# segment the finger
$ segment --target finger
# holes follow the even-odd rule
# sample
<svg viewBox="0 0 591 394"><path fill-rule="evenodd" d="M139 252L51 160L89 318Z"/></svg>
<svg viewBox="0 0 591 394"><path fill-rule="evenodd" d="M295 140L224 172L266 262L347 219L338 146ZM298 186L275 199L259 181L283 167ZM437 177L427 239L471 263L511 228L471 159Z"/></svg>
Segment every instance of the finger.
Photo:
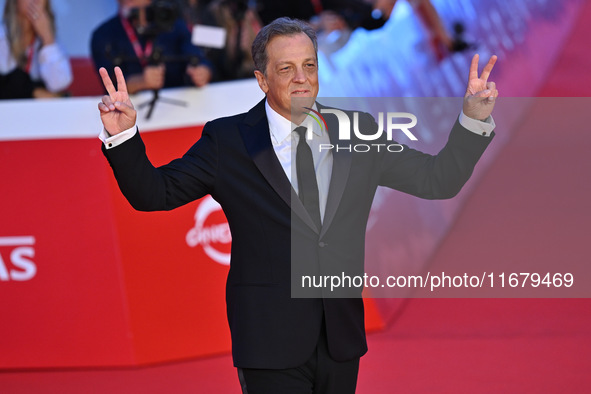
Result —
<svg viewBox="0 0 591 394"><path fill-rule="evenodd" d="M26 13L27 18L33 23L38 19L38 15L34 10L28 9Z"/></svg>
<svg viewBox="0 0 591 394"><path fill-rule="evenodd" d="M489 61L483 70L483 71L480 78L486 82L487 81L494 66L497 60L497 56L493 55L489 60Z"/></svg>
<svg viewBox="0 0 591 394"><path fill-rule="evenodd" d="M474 79L478 79L478 69L479 55L475 54L472 59L469 75L469 81L473 80Z"/></svg>
<svg viewBox="0 0 591 394"><path fill-rule="evenodd" d="M111 111L108 106L101 102L98 103L98 108L100 112L107 113Z"/></svg>
<svg viewBox="0 0 591 394"><path fill-rule="evenodd" d="M498 90L494 89L496 90L493 90L491 96L489 96L488 101L491 102L496 101L496 99L498 96Z"/></svg>
<svg viewBox="0 0 591 394"><path fill-rule="evenodd" d="M487 82L486 84L486 88L494 92L496 89L496 83L491 81L492 82Z"/></svg>
<svg viewBox="0 0 591 394"><path fill-rule="evenodd" d="M119 92L123 92L127 94L127 88L125 79L123 75L123 73L120 67L115 67L115 73L117 81L118 87Z"/></svg>
<svg viewBox="0 0 591 394"><path fill-rule="evenodd" d="M111 96L116 93L116 90L109 75L107 71L104 67L99 68L99 73L102 79L103 84L105 88L109 94Z"/></svg>
<svg viewBox="0 0 591 394"><path fill-rule="evenodd" d="M119 101L116 101L114 104L115 108L126 115L131 118L135 117L135 112L134 108L126 104Z"/></svg>
<svg viewBox="0 0 591 394"><path fill-rule="evenodd" d="M101 99L104 104L109 105L113 103L112 98L108 95L103 95Z"/></svg>
<svg viewBox="0 0 591 394"><path fill-rule="evenodd" d="M28 3L28 10L27 10L30 17L35 20L37 19L39 15L39 11L40 11L37 3L33 1L32 1Z"/></svg>
<svg viewBox="0 0 591 394"><path fill-rule="evenodd" d="M492 96L493 92L492 90L488 89L481 91L474 94L473 97L486 98Z"/></svg>
<svg viewBox="0 0 591 394"><path fill-rule="evenodd" d="M115 110L115 107L113 102L110 96L106 95L102 97L102 103L111 110Z"/></svg>

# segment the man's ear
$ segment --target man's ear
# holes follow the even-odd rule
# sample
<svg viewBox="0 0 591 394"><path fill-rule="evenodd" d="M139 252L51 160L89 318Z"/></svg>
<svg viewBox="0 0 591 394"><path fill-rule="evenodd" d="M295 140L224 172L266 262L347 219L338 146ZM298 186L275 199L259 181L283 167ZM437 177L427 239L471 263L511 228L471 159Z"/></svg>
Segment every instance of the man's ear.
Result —
<svg viewBox="0 0 591 394"><path fill-rule="evenodd" d="M266 79L263 73L257 70L255 70L254 73L260 88L266 95L269 89Z"/></svg>

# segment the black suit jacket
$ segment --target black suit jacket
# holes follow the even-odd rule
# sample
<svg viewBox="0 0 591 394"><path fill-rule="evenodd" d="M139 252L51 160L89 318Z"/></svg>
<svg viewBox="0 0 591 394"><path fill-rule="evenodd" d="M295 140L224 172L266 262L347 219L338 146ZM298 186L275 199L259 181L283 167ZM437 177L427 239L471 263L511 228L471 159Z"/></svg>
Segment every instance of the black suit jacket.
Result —
<svg viewBox="0 0 591 394"><path fill-rule="evenodd" d="M206 123L200 138L183 157L155 169L148 160L139 132L128 141L112 149L103 149L124 195L135 209L147 211L172 209L209 194L221 204L232 232L231 264L226 287L227 314L232 337L234 363L237 367L278 369L302 365L314 351L324 319L326 324L329 351L334 360L343 361L359 357L367 351L361 289L333 293L324 288L300 298L292 297L292 286L295 296L303 274L330 275L336 274L363 275L365 228L374 194L379 184L424 198L435 199L453 197L470 176L476 163L491 139L474 134L456 122L446 145L438 155L432 156L406 147L399 153L355 154L345 150L333 151L333 169L322 229L317 229L292 188L273 150L263 100L248 112ZM326 115L331 144L338 140L336 117ZM377 127L372 117L364 113L360 122L365 129Z"/></svg>

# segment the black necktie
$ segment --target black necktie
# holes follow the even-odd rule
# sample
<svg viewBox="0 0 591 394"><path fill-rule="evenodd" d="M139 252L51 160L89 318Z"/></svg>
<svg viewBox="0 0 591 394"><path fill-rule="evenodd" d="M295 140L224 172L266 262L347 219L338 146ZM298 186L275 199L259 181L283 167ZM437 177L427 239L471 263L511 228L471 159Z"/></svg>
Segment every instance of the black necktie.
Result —
<svg viewBox="0 0 591 394"><path fill-rule="evenodd" d="M299 134L299 141L296 153L296 164L298 187L298 192L300 199L319 230L321 227L321 222L319 198L318 184L314 167L312 152L306 141L306 132L307 128L301 126L293 130Z"/></svg>

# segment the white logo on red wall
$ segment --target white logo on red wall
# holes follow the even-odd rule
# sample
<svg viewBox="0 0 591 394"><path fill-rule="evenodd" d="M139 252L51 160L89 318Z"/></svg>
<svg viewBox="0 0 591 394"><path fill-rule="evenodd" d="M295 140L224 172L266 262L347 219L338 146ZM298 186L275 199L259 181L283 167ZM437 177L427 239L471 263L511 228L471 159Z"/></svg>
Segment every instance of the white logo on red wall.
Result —
<svg viewBox="0 0 591 394"><path fill-rule="evenodd" d="M186 241L189 247L194 247L201 246L206 254L206 255L219 264L226 265L230 265L230 253L231 235L229 226L226 220L221 207L211 196L205 196L197 208L194 216L195 222L195 226L186 234Z"/></svg>
<svg viewBox="0 0 591 394"><path fill-rule="evenodd" d="M35 246L35 237L31 236L15 236L13 237L0 237L0 281L27 281L32 279L36 274L37 268L33 260L35 253L34 244Z"/></svg>

